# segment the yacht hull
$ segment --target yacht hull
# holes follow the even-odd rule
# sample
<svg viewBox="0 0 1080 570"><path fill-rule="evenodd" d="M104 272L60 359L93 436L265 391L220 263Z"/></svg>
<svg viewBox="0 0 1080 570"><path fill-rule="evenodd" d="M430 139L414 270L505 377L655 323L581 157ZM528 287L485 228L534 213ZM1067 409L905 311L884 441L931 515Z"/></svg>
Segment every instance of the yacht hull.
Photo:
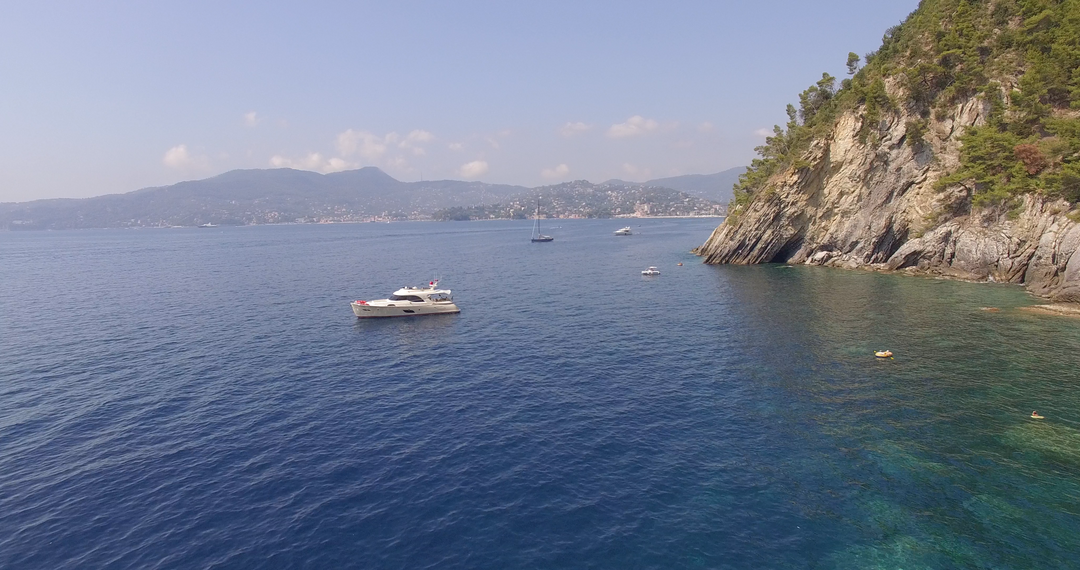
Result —
<svg viewBox="0 0 1080 570"><path fill-rule="evenodd" d="M361 304L354 301L351 305L356 318L379 318L402 317L460 313L460 309L453 303L423 304L419 303L411 304L407 303L388 305Z"/></svg>

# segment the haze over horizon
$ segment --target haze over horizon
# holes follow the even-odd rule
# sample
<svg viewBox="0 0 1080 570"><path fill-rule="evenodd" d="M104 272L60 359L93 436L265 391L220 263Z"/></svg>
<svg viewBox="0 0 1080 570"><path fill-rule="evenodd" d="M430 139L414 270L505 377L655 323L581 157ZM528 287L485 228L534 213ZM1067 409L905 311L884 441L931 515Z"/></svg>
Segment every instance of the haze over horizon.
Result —
<svg viewBox="0 0 1080 570"><path fill-rule="evenodd" d="M741 3L684 2L673 5L555 2L528 6L494 3L359 5L330 2L299 8L283 3L223 5L202 1L173 5L111 3L107 5L12 3L0 25L0 71L6 79L0 102L0 202L89 197L213 176L233 169L289 167L326 173L375 165L398 180L462 179L533 187L576 179L638 181L687 174L709 174L749 163L772 125L785 122L784 106L826 71L842 79L848 51L864 54L878 48L884 30L900 21L918 5L916 1L866 3L840 0L823 7L788 1Z"/></svg>

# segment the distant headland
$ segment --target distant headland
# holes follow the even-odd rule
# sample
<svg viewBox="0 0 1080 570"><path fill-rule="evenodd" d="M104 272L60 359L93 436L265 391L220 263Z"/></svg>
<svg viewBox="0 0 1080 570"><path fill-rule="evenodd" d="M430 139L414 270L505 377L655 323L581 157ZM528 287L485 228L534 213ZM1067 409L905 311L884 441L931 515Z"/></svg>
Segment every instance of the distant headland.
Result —
<svg viewBox="0 0 1080 570"><path fill-rule="evenodd" d="M723 216L742 167L707 175L688 175L636 183L612 179L597 185L583 180L536 188L453 180L402 182L373 166L362 169L326 174L289 169L234 170L211 178L83 199L55 199L16 203L0 203L0 230L47 230L93 228L133 228L218 225L353 222L401 220L450 220L520 218L533 208L538 197L544 202L543 215L551 217L608 218L622 216Z"/></svg>

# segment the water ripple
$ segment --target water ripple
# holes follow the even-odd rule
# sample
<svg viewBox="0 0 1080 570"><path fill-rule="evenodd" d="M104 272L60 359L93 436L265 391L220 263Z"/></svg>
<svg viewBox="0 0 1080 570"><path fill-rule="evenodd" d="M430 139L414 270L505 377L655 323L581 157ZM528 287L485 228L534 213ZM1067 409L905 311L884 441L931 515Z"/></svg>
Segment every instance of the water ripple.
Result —
<svg viewBox="0 0 1080 570"><path fill-rule="evenodd" d="M1032 301L1017 288L806 268L701 266L685 250L705 240L712 221L644 220L631 239L608 238L621 221L566 222L552 244L530 244L527 223L302 226L135 232L0 233L0 519L0 568L74 568L306 567L471 568L541 567L672 568L1073 567L1080 544L1080 397L1074 371L1080 360L1080 324L1016 311ZM348 312L348 300L381 295L436 272L455 290L460 316L358 322ZM880 362L869 355L880 347L893 349L897 358ZM662 266L659 279L639 278L646 265ZM1041 424L1025 418L1033 407L1048 417Z"/></svg>

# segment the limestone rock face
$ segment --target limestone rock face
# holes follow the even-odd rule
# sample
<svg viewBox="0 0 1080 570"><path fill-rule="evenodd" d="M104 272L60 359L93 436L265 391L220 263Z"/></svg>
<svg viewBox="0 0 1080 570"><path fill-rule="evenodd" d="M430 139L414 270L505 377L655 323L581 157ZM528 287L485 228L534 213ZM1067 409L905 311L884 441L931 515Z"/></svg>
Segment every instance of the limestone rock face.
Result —
<svg viewBox="0 0 1080 570"><path fill-rule="evenodd" d="M1013 210L972 208L969 192L962 187L940 190L934 188L935 182L958 166L961 135L966 127L982 124L988 109L980 99L971 98L931 121L923 142L913 144L907 140L906 124L919 118L900 112L883 121L866 144L858 139L862 120L855 111L841 115L829 137L815 142L803 158L810 166L779 173L753 200L715 230L705 244L694 251L710 264L750 264L774 262L903 271L973 280L1023 283L1034 293L1057 301L1080 302L1080 226L1068 218L1069 203L1029 194Z"/></svg>

